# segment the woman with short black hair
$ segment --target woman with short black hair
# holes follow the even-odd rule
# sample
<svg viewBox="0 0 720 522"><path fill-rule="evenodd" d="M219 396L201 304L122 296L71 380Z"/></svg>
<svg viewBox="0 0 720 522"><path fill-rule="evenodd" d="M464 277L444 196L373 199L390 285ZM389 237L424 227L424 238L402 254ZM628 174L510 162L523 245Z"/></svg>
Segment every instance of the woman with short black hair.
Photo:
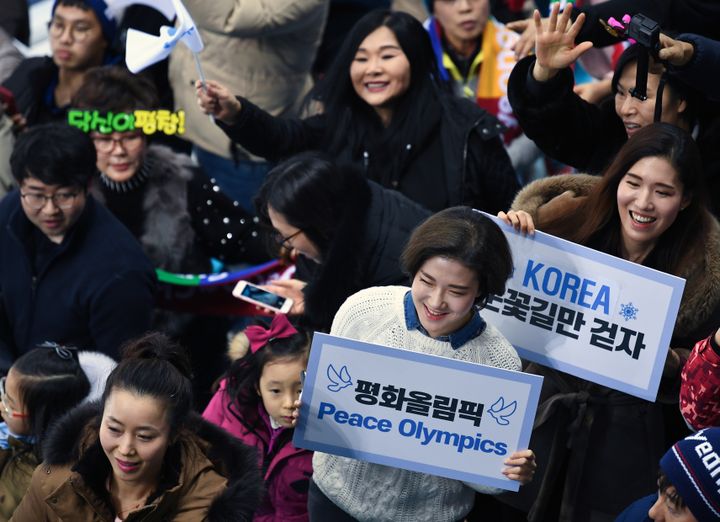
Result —
<svg viewBox="0 0 720 522"><path fill-rule="evenodd" d="M502 294L512 271L511 252L504 234L494 222L479 212L468 207L452 207L431 216L415 229L402 255L403 268L412 280L411 287L387 286L368 288L350 296L340 308L333 321L331 334L360 341L516 371L520 371L520 361L515 350L496 328L485 322L479 312L489 294ZM311 520L390 522L400 520L451 522L465 519L475 503L475 492L496 494L502 491L494 488L319 452L315 452L313 459L313 476L309 492L308 509ZM508 455L502 472L507 478L524 483L531 481L535 468L535 456L531 450L523 449Z"/></svg>

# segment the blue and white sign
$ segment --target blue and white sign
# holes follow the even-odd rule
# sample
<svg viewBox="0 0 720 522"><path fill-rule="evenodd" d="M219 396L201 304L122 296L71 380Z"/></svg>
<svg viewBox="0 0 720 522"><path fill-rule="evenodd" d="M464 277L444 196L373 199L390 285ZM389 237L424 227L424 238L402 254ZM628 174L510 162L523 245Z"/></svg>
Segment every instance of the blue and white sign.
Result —
<svg viewBox="0 0 720 522"><path fill-rule="evenodd" d="M508 479L501 473L504 460L514 451L527 448L543 379L537 376L316 333L312 345L303 395L300 418L293 440L295 446L391 466L514 491L518 491L519 483Z"/></svg>
<svg viewBox="0 0 720 522"><path fill-rule="evenodd" d="M503 296L493 297L482 312L483 317L498 328L523 358L650 401L655 401L685 283L683 279L540 232L531 237L518 233L510 226L493 217L506 235L511 247L514 264L514 273Z"/></svg>

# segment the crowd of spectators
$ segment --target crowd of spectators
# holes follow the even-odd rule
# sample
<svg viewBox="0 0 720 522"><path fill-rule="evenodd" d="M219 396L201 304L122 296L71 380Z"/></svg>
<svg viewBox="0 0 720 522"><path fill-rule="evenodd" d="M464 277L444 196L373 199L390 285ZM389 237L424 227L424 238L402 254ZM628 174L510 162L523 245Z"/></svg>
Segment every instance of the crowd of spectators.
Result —
<svg viewBox="0 0 720 522"><path fill-rule="evenodd" d="M621 0L562 2L503 0L182 0L205 47L199 54L179 43L168 58L134 75L124 65L127 31L156 32L174 23L147 1L53 0L47 27L50 55L25 57L31 33L27 0L4 0L0 16L0 480L0 521L122 520L391 521L395 520L577 522L720 519L720 210L720 9L714 0ZM522 485L517 493L295 447L292 441L313 331L544 377L530 444L508 454L502 474ZM521 358L503 334L481 316L488 299L503 292L514 265L503 227L531 236L538 230L686 281L655 401L649 401ZM255 305L229 305L231 285L242 276L292 303L286 313ZM651 42L630 40L637 14L658 23ZM499 216L500 226L475 210Z"/></svg>

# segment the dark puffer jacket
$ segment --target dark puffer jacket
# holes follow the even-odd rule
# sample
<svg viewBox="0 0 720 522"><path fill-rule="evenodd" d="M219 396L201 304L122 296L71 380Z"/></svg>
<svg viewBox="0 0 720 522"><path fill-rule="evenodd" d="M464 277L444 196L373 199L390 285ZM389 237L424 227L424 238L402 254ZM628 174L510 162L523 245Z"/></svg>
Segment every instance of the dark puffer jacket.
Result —
<svg viewBox="0 0 720 522"><path fill-rule="evenodd" d="M123 225L90 196L78 220L67 233L63 241L35 272L33 265L33 235L41 233L27 218L21 207L19 190L4 197L0 205L0 356L12 360L40 343L49 340L86 349L93 349L117 358L120 344L149 330L152 315L155 272L140 246Z"/></svg>
<svg viewBox="0 0 720 522"><path fill-rule="evenodd" d="M346 298L364 288L404 283L407 279L400 267L400 254L413 229L432 213L396 191L385 189L378 184L364 179L360 173L348 168L346 211L336 231L334 240L322 263L311 268L312 275L305 289L305 311L303 320L308 327L328 332L334 316Z"/></svg>

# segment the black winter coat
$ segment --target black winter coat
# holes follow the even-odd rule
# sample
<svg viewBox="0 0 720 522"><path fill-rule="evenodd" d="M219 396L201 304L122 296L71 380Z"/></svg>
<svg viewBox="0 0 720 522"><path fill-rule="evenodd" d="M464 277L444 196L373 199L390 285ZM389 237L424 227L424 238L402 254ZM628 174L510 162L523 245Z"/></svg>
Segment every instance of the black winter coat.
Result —
<svg viewBox="0 0 720 522"><path fill-rule="evenodd" d="M34 226L26 217L21 207L19 190L5 196L0 205L0 315L5 315L0 320L7 328L6 336L0 336L0 357L4 365L46 340L99 351L117 358L120 345L125 341L141 334L149 329L152 315L155 273L137 241L106 209L89 197L80 216L57 249L34 274L30 251Z"/></svg>
<svg viewBox="0 0 720 522"><path fill-rule="evenodd" d="M507 209L520 186L499 136L503 128L496 118L469 101L439 94L440 108L436 120L431 119L419 135L420 143L404 142L400 151L380 150L382 158L367 148L356 156L348 145L335 156L336 160L363 166L366 176L387 188L395 189L426 208L435 211L458 205L467 205L492 213ZM329 150L326 116L319 115L304 119L285 119L275 118L243 98L239 98L243 106L237 122L231 126L218 123L230 138L252 153L272 161L277 161L307 150ZM399 171L391 170L390 163L402 165Z"/></svg>
<svg viewBox="0 0 720 522"><path fill-rule="evenodd" d="M586 102L573 92L573 75L569 68L564 69L547 82L537 82L532 76L535 57L526 57L517 63L512 72L508 84L508 97L518 120L526 135L532 139L544 153L585 173L601 174L628 139L622 120L617 114L612 99L597 105ZM717 146L720 133L720 121L713 118L714 114L709 107L703 107L708 110L706 114L700 114L699 134L696 140L701 153L705 174L705 183L710 195L709 204L715 215L720 214L720 150Z"/></svg>
<svg viewBox="0 0 720 522"><path fill-rule="evenodd" d="M331 246L322 263L316 266L305 290L305 311L303 320L307 326L324 331L329 331L334 315L347 297L365 288L407 283L407 276L401 271L399 257L413 229L431 213L396 191L385 189L374 182L365 180L359 173L348 173L350 187L346 192L350 195L346 205L347 210L336 232Z"/></svg>
<svg viewBox="0 0 720 522"><path fill-rule="evenodd" d="M57 81L58 69L50 56L27 58L21 62L13 73L3 84L7 88L13 93L19 110L24 116L28 125L32 125L57 121L62 121L66 119L66 110L55 108L47 103L46 97L47 91L53 80Z"/></svg>

